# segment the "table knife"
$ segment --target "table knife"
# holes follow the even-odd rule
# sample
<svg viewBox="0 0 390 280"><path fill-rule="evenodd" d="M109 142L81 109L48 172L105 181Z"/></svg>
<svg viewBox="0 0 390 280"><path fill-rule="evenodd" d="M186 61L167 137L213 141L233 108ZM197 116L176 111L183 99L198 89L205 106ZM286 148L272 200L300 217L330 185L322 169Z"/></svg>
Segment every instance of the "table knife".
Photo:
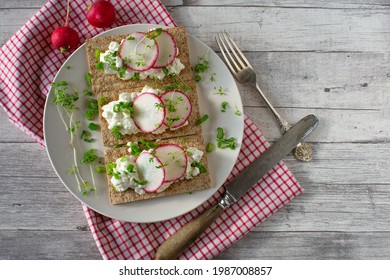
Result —
<svg viewBox="0 0 390 280"><path fill-rule="evenodd" d="M160 245L156 252L155 259L175 259L197 239L225 209L233 204L249 190L261 178L272 168L284 158L287 154L291 152L293 148L314 130L318 124L318 120L316 116L312 115L308 115L302 119L297 123L271 146L259 157L230 182L225 187L225 192L221 200L212 206L199 216L185 225Z"/></svg>

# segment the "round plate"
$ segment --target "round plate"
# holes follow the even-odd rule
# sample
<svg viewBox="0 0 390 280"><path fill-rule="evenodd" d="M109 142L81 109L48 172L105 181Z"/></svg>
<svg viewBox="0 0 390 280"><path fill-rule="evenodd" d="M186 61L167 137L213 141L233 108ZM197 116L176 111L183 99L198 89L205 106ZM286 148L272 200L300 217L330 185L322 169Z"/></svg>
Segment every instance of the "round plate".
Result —
<svg viewBox="0 0 390 280"><path fill-rule="evenodd" d="M216 144L216 128L221 127L225 129L228 138L233 136L236 140L235 150L225 149L216 149L206 155L209 163L209 170L212 180L212 187L202 191L135 202L118 205L112 205L109 200L106 174L95 174L96 191L84 196L78 187L75 177L67 172L74 162L73 151L69 144L69 133L66 129L53 102L54 90L50 90L45 106L44 117L44 134L47 151L51 162L57 174L63 183L75 197L92 209L108 217L125 221L141 223L154 222L170 219L186 213L199 206L213 195L222 185L230 173L237 159L240 150L243 134L243 108L239 92L232 76L220 58L206 45L189 34L188 39L190 50L190 56L193 66L207 53L210 64L210 70L203 75L202 81L197 83L201 115L208 114L209 118L202 126L205 142ZM81 109L74 114L74 120L80 121L80 130L87 129L89 122L84 117L87 97L82 94L83 90L88 88L85 77L88 69L85 45L82 45L67 59L55 77L53 82L66 81L80 93L80 99L77 104ZM88 144L78 138L79 147L76 153L76 161L80 161L85 151L91 148L95 148L99 156L103 157L104 149L99 132L95 130L91 137L95 138L94 142ZM144 24L137 24L118 27L100 34L98 36L125 34L164 26ZM91 180L90 168L79 163L81 172L84 178ZM230 104L225 113L221 111L221 105L225 101ZM241 112L241 117L234 114L237 110Z"/></svg>

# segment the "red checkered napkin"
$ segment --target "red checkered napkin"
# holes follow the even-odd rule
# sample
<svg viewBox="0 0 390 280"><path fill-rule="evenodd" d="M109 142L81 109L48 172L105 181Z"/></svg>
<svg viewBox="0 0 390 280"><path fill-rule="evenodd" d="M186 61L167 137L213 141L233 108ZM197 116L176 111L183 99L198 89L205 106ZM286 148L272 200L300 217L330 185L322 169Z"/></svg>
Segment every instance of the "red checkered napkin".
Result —
<svg viewBox="0 0 390 280"><path fill-rule="evenodd" d="M44 104L50 84L59 68L68 56L53 50L50 44L50 33L65 19L66 1L51 0L40 10L1 48L0 59L1 98L0 103L14 124L40 144L44 145L42 124ZM179 258L183 259L210 259L234 243L302 191L301 187L282 161L255 185L249 192L234 205L226 210L194 244ZM84 212L96 243L104 259L153 259L157 247L168 237L221 198L223 187L212 197L197 209L179 217L158 223L139 224L120 221L103 216L83 205ZM138 0L128 1L110 0L116 7L121 23L151 23L174 26L175 24L163 5L157 0ZM245 118L244 138L238 160L227 181L229 181L240 172L270 146L259 130L247 116ZM103 31L90 26L85 19L85 15L89 1L73 0L71 4L71 13L69 25L79 33L81 42Z"/></svg>
<svg viewBox="0 0 390 280"><path fill-rule="evenodd" d="M211 259L237 241L252 229L293 198L302 192L302 188L283 162L280 162L235 204L225 211L188 250L184 252L180 259ZM153 259L157 248L163 241L188 222L195 218L209 207L220 200L223 194L223 187L221 187L214 196L198 208L182 216L161 222L140 224L136 223L130 223L111 219L97 213L85 206L84 210L90 227L98 247L104 259ZM244 137L238 159L227 181L229 181L237 175L267 149L270 146L260 131L249 118L245 117Z"/></svg>

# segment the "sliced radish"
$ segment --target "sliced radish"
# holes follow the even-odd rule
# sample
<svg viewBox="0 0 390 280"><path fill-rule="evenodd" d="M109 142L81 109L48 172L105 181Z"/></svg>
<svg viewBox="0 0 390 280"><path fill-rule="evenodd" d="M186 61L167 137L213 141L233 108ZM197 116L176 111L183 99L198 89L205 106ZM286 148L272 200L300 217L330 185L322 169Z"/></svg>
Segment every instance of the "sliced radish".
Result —
<svg viewBox="0 0 390 280"><path fill-rule="evenodd" d="M148 133L152 132L160 128L164 121L166 113L162 100L155 94L146 92L136 97L133 102L134 113L132 117L136 126L143 132Z"/></svg>
<svg viewBox="0 0 390 280"><path fill-rule="evenodd" d="M163 183L163 185L155 192L159 193L162 192L168 188L172 183L170 182L166 182L168 183Z"/></svg>
<svg viewBox="0 0 390 280"><path fill-rule="evenodd" d="M179 146L175 144L164 144L154 149L155 155L162 163L165 170L165 183L175 181L181 178L185 175L187 167L187 156L184 150Z"/></svg>
<svg viewBox="0 0 390 280"><path fill-rule="evenodd" d="M171 128L177 128L183 125L187 121L191 114L192 110L192 106L191 102L187 96L183 92L174 90L163 93L160 97L162 100L166 109L166 116L164 122L165 125Z"/></svg>
<svg viewBox="0 0 390 280"><path fill-rule="evenodd" d="M155 38L156 41L159 47L159 52L158 57L155 63L152 68L156 68L156 69L168 66L168 65L172 64L175 59L177 55L177 46L173 36L166 31L162 30L161 34Z"/></svg>
<svg viewBox="0 0 390 280"><path fill-rule="evenodd" d="M165 177L165 172L164 168L156 168L162 165L161 161L156 157L150 153L144 151L137 157L135 163L136 163L141 182L146 182L143 188L146 192L154 192L158 190L164 183Z"/></svg>
<svg viewBox="0 0 390 280"><path fill-rule="evenodd" d="M121 43L119 52L119 56L123 61L123 62L129 69L133 71L140 72L145 71L151 68L155 63L159 55L159 47L155 39L148 38L145 33L140 32L136 32L125 38Z"/></svg>

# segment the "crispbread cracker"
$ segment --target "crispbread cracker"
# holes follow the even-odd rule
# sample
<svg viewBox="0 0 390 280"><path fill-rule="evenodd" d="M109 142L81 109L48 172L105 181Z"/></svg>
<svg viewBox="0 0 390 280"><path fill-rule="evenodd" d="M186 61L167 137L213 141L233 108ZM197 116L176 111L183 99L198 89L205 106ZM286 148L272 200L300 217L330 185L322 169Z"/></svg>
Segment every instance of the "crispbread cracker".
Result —
<svg viewBox="0 0 390 280"><path fill-rule="evenodd" d="M196 135L187 137L173 138L157 142L163 144L168 143L177 144L184 148L195 147L204 152L201 162L209 172L199 174L190 179L186 179L175 182L168 188L160 193L146 193L142 195L137 194L132 188L125 191L121 192L116 191L110 182L111 176L107 176L109 184L109 199L112 204L121 204L136 201L149 199L173 195L184 193L188 193L209 188L212 187L209 169L206 156L204 139L202 135ZM128 151L128 147L121 147L118 148L106 150L105 157L106 164L109 162L114 162L119 158L127 154L131 154Z"/></svg>
<svg viewBox="0 0 390 280"><path fill-rule="evenodd" d="M108 128L108 124L106 120L102 115L103 110L101 106L99 106L99 118L101 127L102 139L104 146L112 146L136 141L140 138L147 140L164 139L169 138L197 134L202 134L202 129L200 125L195 125L196 121L200 118L200 111L199 107L198 96L195 82L191 81L188 81L189 89L184 92L190 100L192 107L192 111L190 116L188 120L188 125L182 127L175 130L170 130L168 129L164 132L160 134L146 133L141 132L136 134L128 135L124 135L124 137L120 139L115 139L114 135ZM105 92L99 94L99 98L103 96L107 98L109 102L119 99L119 94L123 92L142 92L142 87L134 89L130 90L124 90Z"/></svg>
<svg viewBox="0 0 390 280"><path fill-rule="evenodd" d="M86 40L86 47L89 69L92 79L92 92L98 94L102 92L115 91L144 86L153 82L158 85L162 86L167 83L167 76L161 80L155 80L150 78L142 79L135 81L131 80L122 80L115 74L105 74L103 70L97 69L95 65L99 62L99 58L96 58L95 51L99 50L103 52L107 50L110 42L115 41L119 43L129 35L116 35L114 36L107 36L94 38ZM191 69L188 44L187 39L187 35L183 27L176 27L174 28L170 28L164 29L174 37L179 51L178 58L185 67L179 74L177 79L184 81L193 79L193 75Z"/></svg>

